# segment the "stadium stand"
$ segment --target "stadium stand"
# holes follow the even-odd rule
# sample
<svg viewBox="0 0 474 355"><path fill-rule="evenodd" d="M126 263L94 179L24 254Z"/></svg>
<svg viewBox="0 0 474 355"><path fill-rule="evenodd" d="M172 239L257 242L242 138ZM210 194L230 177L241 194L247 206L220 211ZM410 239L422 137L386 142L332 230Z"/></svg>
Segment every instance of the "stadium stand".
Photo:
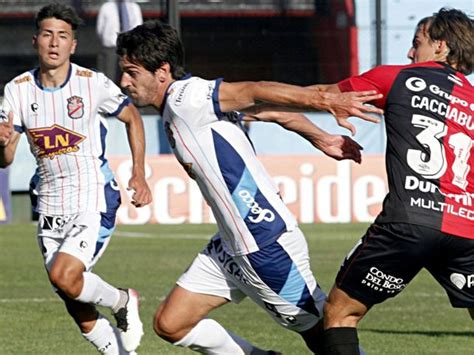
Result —
<svg viewBox="0 0 474 355"><path fill-rule="evenodd" d="M192 11L202 11L206 12L211 11L250 11L254 13L261 11L269 12L294 11L314 11L315 7L315 0L249 0L245 1L239 0L180 0L180 7L183 12ZM0 14L29 14L51 1L37 0L0 0ZM137 1L145 13L166 11L166 1L160 0L151 0L147 1ZM100 1L88 0L76 1L72 0L69 4L79 6L87 13L92 13L97 12L101 4Z"/></svg>

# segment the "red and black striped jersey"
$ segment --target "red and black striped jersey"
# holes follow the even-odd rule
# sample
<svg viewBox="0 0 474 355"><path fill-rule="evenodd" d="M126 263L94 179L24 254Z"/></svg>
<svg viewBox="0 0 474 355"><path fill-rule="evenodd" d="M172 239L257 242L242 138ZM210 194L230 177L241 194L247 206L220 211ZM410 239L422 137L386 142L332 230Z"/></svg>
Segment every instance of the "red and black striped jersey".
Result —
<svg viewBox="0 0 474 355"><path fill-rule="evenodd" d="M341 91L366 90L376 90L385 96L373 104L384 109L387 139L386 156L386 167L388 179L389 192L384 201L383 209L377 218L376 223L398 222L423 225L454 235L474 239L474 113L474 90L466 77L446 64L437 62L428 62L401 66L379 66L361 75L337 83Z"/></svg>

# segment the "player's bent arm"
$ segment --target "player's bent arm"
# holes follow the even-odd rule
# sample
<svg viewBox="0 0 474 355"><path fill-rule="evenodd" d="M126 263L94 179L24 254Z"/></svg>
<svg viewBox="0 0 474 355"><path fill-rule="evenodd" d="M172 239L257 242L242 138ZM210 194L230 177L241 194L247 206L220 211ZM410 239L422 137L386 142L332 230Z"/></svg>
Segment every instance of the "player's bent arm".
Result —
<svg viewBox="0 0 474 355"><path fill-rule="evenodd" d="M126 125L128 140L132 154L133 164L133 174L144 175L145 139L143 122L140 114L136 107L132 104L129 104L122 109L117 118Z"/></svg>
<svg viewBox="0 0 474 355"><path fill-rule="evenodd" d="M262 112L249 116L245 116L243 120L256 120L266 122L272 122L277 124L288 130L295 132L310 142L314 146L319 149L321 144L329 134L325 131L321 129L312 122L304 115L300 113L292 112L268 111L262 111Z"/></svg>
<svg viewBox="0 0 474 355"><path fill-rule="evenodd" d="M304 115L299 113L274 111L265 111L249 116L245 116L244 120L257 120L267 122L273 122L278 124L284 128L298 134L307 140L315 147L320 150L325 154L337 160L350 159L360 163L361 159L361 155L360 151L362 147L347 136L335 135L330 134L317 126Z"/></svg>
<svg viewBox="0 0 474 355"><path fill-rule="evenodd" d="M13 162L17 146L20 138L20 134L18 132L14 131L10 139L6 145L0 145L0 168L5 168L7 167Z"/></svg>
<svg viewBox="0 0 474 355"><path fill-rule="evenodd" d="M132 203L137 207L141 207L151 202L152 198L151 192L146 182L145 175L145 138L143 122L140 114L137 108L133 104L129 104L121 111L117 117L118 119L126 124L128 140L131 151L133 164L132 171L132 176L129 182L128 188L135 191L132 197Z"/></svg>

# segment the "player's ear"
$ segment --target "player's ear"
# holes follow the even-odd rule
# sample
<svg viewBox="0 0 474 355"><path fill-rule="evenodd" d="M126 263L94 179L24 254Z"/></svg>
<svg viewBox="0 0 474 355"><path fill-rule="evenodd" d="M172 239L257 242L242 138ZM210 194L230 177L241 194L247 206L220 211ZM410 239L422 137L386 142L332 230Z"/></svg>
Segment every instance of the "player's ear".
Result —
<svg viewBox="0 0 474 355"><path fill-rule="evenodd" d="M36 50L37 46L37 35L33 35L32 40L32 45Z"/></svg>
<svg viewBox="0 0 474 355"><path fill-rule="evenodd" d="M444 40L438 40L434 42L435 46L435 53L438 58L443 61L446 60L447 57L450 51L446 41Z"/></svg>
<svg viewBox="0 0 474 355"><path fill-rule="evenodd" d="M446 41L442 40L436 40L434 41L435 53L437 54L441 54L447 51L447 46Z"/></svg>
<svg viewBox="0 0 474 355"><path fill-rule="evenodd" d="M155 70L155 76L157 77L160 82L166 82L169 78L171 75L171 69L169 63L165 62L165 63L161 65L158 69Z"/></svg>
<svg viewBox="0 0 474 355"><path fill-rule="evenodd" d="M77 40L75 39L73 39L70 53L71 55L75 53L76 48L77 44Z"/></svg>

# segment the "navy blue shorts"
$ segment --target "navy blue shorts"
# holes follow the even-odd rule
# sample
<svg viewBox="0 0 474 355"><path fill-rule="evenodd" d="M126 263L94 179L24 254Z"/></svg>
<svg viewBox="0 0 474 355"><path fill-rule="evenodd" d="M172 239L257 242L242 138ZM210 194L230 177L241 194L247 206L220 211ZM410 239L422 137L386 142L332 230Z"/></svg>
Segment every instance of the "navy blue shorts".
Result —
<svg viewBox="0 0 474 355"><path fill-rule="evenodd" d="M474 240L451 235L423 226L399 223L375 224L370 226L366 233L346 257L336 278L336 285L353 298L369 307L399 294L418 273L422 268L426 268L446 291L453 307L466 308L474 308Z"/></svg>

